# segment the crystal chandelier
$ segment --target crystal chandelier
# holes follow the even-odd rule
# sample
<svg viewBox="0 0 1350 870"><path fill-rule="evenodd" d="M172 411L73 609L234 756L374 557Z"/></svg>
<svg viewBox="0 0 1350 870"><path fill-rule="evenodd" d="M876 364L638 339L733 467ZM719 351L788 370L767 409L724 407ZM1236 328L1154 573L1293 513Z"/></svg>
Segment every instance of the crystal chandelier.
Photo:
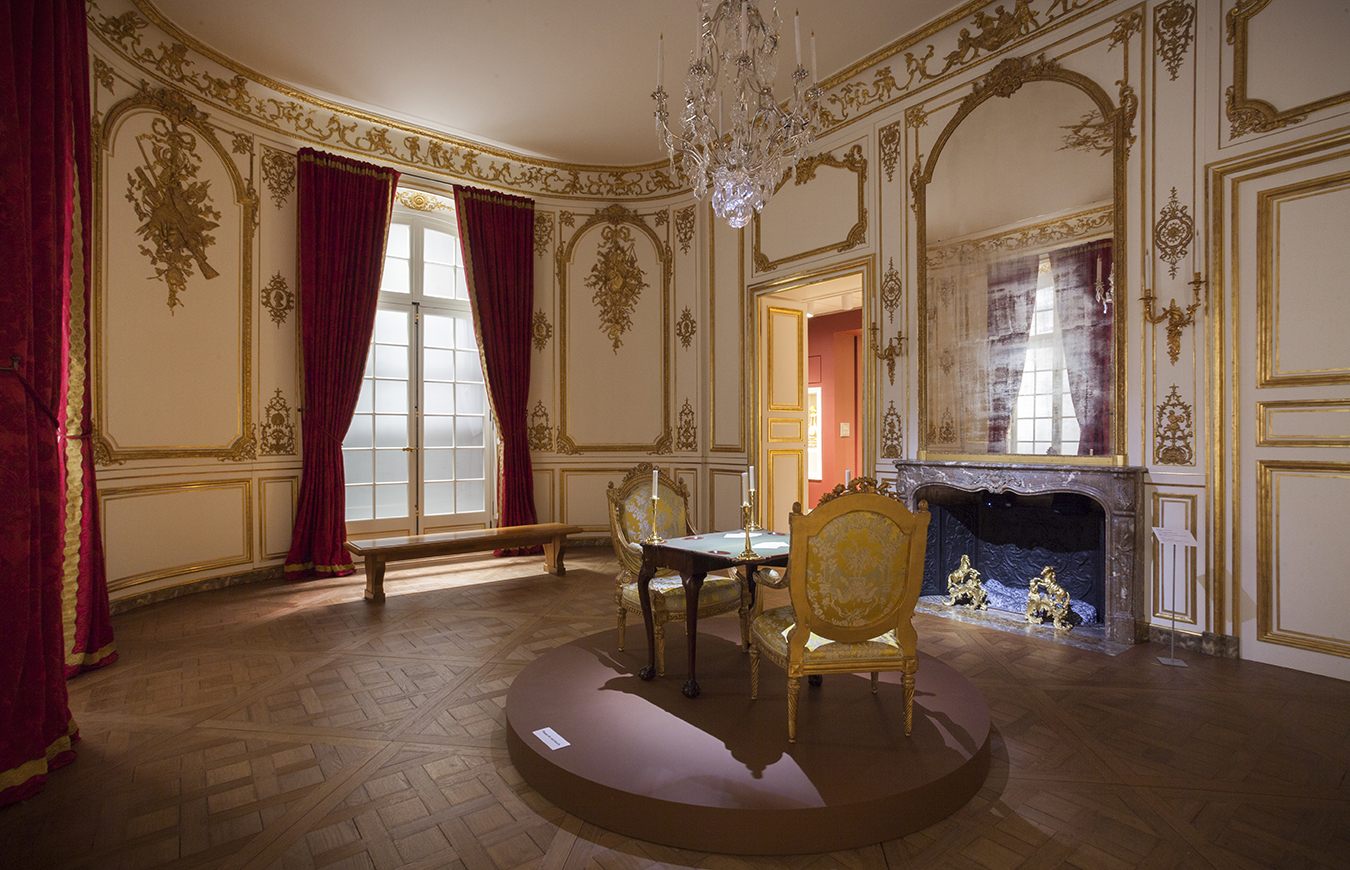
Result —
<svg viewBox="0 0 1350 870"><path fill-rule="evenodd" d="M744 0L718 0L712 8L706 0L700 0L697 43L685 82L686 99L681 134L672 133L668 125L667 96L662 85L663 41L658 50L658 86L655 92L657 129L673 163L690 183L697 199L710 192L714 212L736 228L744 227L768 201L787 171L805 155L819 128L818 103L822 92L816 84L814 33L811 38L812 73L802 66L799 21L793 16L797 66L792 74L793 94L784 108L773 95L779 23L776 4L767 22L755 4ZM724 110L730 123L723 127ZM808 76L814 83L806 89Z"/></svg>

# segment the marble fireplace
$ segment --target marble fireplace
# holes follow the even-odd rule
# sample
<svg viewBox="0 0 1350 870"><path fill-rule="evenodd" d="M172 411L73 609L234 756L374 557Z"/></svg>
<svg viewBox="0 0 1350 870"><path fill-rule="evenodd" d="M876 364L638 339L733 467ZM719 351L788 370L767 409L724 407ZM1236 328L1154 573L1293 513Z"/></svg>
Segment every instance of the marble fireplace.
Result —
<svg viewBox="0 0 1350 870"><path fill-rule="evenodd" d="M952 493L1027 496L1076 494L1090 498L1104 513L1102 543L1103 584L1099 614L1107 640L1128 645L1147 641L1147 624L1144 618L1144 557L1147 529L1139 514L1144 498L1144 468L1092 465L1053 465L917 460L895 460L898 475L894 488L912 510L921 499L937 505L952 499Z"/></svg>

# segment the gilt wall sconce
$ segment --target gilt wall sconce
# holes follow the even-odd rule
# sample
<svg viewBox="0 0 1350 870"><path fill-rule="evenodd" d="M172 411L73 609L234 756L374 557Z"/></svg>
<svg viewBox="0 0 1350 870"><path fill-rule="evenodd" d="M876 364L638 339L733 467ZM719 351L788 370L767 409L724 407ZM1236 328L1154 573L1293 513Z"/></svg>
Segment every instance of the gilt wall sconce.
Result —
<svg viewBox="0 0 1350 870"><path fill-rule="evenodd" d="M1201 304L1200 288L1207 283L1198 270L1189 284L1192 288L1192 302L1182 311L1175 298L1159 313L1155 313L1156 298L1151 290L1144 286L1142 300L1144 307L1143 314L1146 321L1155 325L1166 321L1168 357L1173 366L1178 362L1180 351L1180 338L1183 328L1194 324L1194 314Z"/></svg>
<svg viewBox="0 0 1350 870"><path fill-rule="evenodd" d="M878 360L886 361L890 385L894 387L895 369L896 359L904 354L904 346L907 339L902 332L897 331L896 335L889 339L888 343L884 350L879 347L878 340L879 327L874 323L870 328L872 352Z"/></svg>

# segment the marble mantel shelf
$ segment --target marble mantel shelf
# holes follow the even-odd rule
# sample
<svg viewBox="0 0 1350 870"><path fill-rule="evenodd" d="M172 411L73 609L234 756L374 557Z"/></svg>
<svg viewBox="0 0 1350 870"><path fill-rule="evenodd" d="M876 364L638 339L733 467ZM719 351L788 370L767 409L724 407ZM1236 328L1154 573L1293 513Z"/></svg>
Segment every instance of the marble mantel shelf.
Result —
<svg viewBox="0 0 1350 870"><path fill-rule="evenodd" d="M1081 465L1039 465L896 459L895 464L898 475L894 488L912 510L920 498L940 505L942 489L976 492L1007 493L1030 495L1061 492L1085 494L1101 506L1105 514L1104 561L1105 568L1104 621L1107 639L1116 643L1133 644L1147 641L1147 624L1143 617L1145 524L1138 519L1144 496L1144 467Z"/></svg>

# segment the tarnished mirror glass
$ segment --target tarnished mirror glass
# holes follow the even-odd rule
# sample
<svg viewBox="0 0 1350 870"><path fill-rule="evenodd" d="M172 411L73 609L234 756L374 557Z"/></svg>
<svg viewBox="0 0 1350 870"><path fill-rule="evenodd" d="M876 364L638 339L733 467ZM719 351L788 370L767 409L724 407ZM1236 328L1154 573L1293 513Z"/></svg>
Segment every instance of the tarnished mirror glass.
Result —
<svg viewBox="0 0 1350 870"><path fill-rule="evenodd" d="M940 136L918 191L925 257L920 265L921 334L921 442L926 456L990 454L1106 456L1114 452L1118 376L1113 264L1116 174L1120 159L1109 100L1064 81L1036 80L1022 82L1011 95L968 100Z"/></svg>

